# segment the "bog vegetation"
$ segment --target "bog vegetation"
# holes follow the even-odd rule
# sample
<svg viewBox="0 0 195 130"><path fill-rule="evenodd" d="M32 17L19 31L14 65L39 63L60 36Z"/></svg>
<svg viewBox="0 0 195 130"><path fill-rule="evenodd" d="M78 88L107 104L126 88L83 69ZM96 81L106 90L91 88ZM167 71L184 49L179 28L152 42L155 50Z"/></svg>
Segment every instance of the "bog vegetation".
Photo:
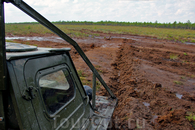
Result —
<svg viewBox="0 0 195 130"><path fill-rule="evenodd" d="M163 28L167 28L184 29L191 29L195 30L195 23L191 23L189 20L185 23L179 22L174 21L176 22L170 23L171 22L167 23L158 23L156 20L154 23L150 22L125 22L109 21L100 21L96 22L86 21L57 21L52 23L57 24L74 25L103 25L120 26L130 26L147 27ZM36 24L38 23L34 22L24 22L27 24L31 23ZM22 24L24 23L19 23Z"/></svg>
<svg viewBox="0 0 195 130"><path fill-rule="evenodd" d="M154 37L160 39L165 39L175 41L179 41L184 43L187 42L191 42L195 43L195 23L190 23L192 22L188 21L185 23L176 23L178 22L170 23L162 23L154 22L156 23L146 22L143 23L139 22L118 22L108 21L92 22L82 21L84 22L76 21L60 21L56 22L53 22L54 24L67 34L72 37L90 37L99 36L99 32L108 33L124 34L141 35ZM6 23L5 28L6 30L6 34L20 35L31 34L40 34L40 35L44 34L53 33L52 32L41 25L35 22L32 22L28 23Z"/></svg>

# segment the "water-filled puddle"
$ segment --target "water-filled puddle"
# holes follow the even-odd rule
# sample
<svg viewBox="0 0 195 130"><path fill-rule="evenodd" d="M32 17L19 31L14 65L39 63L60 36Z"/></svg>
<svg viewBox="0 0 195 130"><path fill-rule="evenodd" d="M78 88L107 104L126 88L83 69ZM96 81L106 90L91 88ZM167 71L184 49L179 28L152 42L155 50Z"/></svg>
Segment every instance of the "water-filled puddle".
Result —
<svg viewBox="0 0 195 130"><path fill-rule="evenodd" d="M179 94L177 93L176 93L176 97L180 99L182 99L182 96L184 96Z"/></svg>
<svg viewBox="0 0 195 130"><path fill-rule="evenodd" d="M140 90L136 88L134 90L138 92L140 92Z"/></svg>
<svg viewBox="0 0 195 130"><path fill-rule="evenodd" d="M139 38L129 37L131 38L125 37L116 37L118 36L105 37L97 36L99 37L95 37L93 38L100 39L129 39L137 41L141 41L140 40Z"/></svg>
<svg viewBox="0 0 195 130"><path fill-rule="evenodd" d="M151 123L155 124L155 120L159 117L157 115L153 115L152 120L151 118Z"/></svg>
<svg viewBox="0 0 195 130"><path fill-rule="evenodd" d="M147 107L151 106L150 105L150 103L143 102L143 104Z"/></svg>
<svg viewBox="0 0 195 130"><path fill-rule="evenodd" d="M65 42L62 38L53 36L51 37L38 37L34 36L36 37L6 37L6 40L15 40L16 39L28 41L32 40L37 41L45 41L58 42L62 43L63 42L64 43Z"/></svg>
<svg viewBox="0 0 195 130"><path fill-rule="evenodd" d="M187 42L184 43L190 45L195 45L195 43Z"/></svg>

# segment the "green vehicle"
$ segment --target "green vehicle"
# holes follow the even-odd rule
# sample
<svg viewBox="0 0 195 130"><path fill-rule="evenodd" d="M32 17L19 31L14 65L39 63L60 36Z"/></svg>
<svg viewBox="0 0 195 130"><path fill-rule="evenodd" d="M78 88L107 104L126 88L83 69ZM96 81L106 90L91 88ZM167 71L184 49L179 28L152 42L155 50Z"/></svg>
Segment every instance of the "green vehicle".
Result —
<svg viewBox="0 0 195 130"><path fill-rule="evenodd" d="M109 88L76 42L65 34L46 19L24 2L21 0L1 0L0 9L1 13L0 22L1 20L0 29L0 96L0 130L52 130L71 129L92 130L94 129L103 130L107 129L118 100ZM92 89L89 87L82 84L69 53L70 48L62 48L58 49L54 48L39 48L35 46L32 46L15 43L5 43L4 14L4 3L6 2L11 3L46 27L68 42L75 48L92 71L93 73L93 84ZM99 80L108 92L110 96L108 97L100 96L96 96L96 78Z"/></svg>

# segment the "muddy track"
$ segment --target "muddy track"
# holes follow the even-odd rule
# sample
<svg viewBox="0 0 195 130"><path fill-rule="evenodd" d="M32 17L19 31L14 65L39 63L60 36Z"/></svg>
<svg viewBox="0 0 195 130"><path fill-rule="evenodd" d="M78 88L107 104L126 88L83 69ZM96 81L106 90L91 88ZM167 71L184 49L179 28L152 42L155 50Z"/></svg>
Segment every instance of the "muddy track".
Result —
<svg viewBox="0 0 195 130"><path fill-rule="evenodd" d="M145 63L141 60L135 57L135 51L137 51L134 46L128 43L122 45L117 53L117 58L112 65L114 67L113 76L110 81L110 86L116 95L119 99L119 103L114 114L113 119L119 119L117 126L115 123L114 127L119 126L122 128L134 129L138 127L137 122L138 121L140 122L139 126L148 129L194 129L186 118L185 120L186 112L189 111L195 111L194 106L194 97L188 100L180 99L176 97L176 93L170 90L163 87L161 83L153 83L152 81L148 80L144 72L142 67Z"/></svg>
<svg viewBox="0 0 195 130"><path fill-rule="evenodd" d="M144 36L109 34L100 33L100 37L83 39L85 38L75 38L75 39L84 51L105 81L112 90L119 100L118 105L114 113L112 123L112 129L136 129L140 128L149 129L177 129L190 130L195 128L194 122L185 117L191 114L195 114L195 45L190 45L152 38ZM77 70L82 70L86 77L85 83L92 82L92 73L74 49L66 43L47 41L27 41L32 45L37 45L41 47L55 47L57 48L68 47L72 48L71 54ZM101 85L97 93L101 95L108 95ZM17 42L26 43L23 39Z"/></svg>

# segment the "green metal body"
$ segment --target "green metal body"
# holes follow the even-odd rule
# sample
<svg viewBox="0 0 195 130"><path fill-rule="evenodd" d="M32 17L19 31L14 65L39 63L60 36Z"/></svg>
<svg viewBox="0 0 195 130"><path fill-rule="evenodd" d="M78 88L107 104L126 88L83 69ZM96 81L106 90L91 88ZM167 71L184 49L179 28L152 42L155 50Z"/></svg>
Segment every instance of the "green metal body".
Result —
<svg viewBox="0 0 195 130"><path fill-rule="evenodd" d="M5 113L7 120L7 127L11 129L26 129L39 130L68 129L107 129L108 125L117 102L116 99L109 98L101 96L96 96L96 104L94 104L99 114L96 114L95 110L92 106L80 80L72 60L69 54L70 49L66 48L59 49L49 48L38 48L38 50L23 52L7 52L7 66L9 74L10 81L7 93L10 93L5 96L6 101L11 108L8 113L13 113L9 114ZM40 78L48 74L59 71L60 70L64 70L65 68L68 74L69 73L72 83L74 87L74 94L73 98L54 114L49 114L45 106L44 99L42 93L42 89L39 84ZM27 92L31 89L28 88L32 88L31 93ZM6 100L9 99L10 101Z"/></svg>
<svg viewBox="0 0 195 130"><path fill-rule="evenodd" d="M0 124L0 128L5 129L5 112L4 107L3 96L5 92L6 88L6 65L5 54L6 56L5 51L5 35L4 18L4 4L2 0L0 0L0 26L1 24L0 29L0 85L1 83L0 88L0 121L1 119Z"/></svg>
<svg viewBox="0 0 195 130"><path fill-rule="evenodd" d="M84 53L75 41L69 37L25 3L21 0L8 0L5 2L10 2L47 27L75 47L75 48L92 71L93 73L93 92L92 101L90 101L81 82L69 53L70 49L66 48L57 49L55 48L39 48L31 46L15 44L16 43L6 43L6 49L5 46L4 11L3 5L4 1L1 1L1 12L0 41L1 39L0 48L0 84L1 82L0 91L0 130L8 129L33 130L83 129L93 130L94 129L107 129L110 120L117 103L117 99L108 87ZM111 97L96 96L96 78L100 79L99 80L109 93ZM68 84L68 87L62 86L58 83ZM62 72L62 75L59 75L58 72ZM49 77L49 79L45 79L45 77ZM66 79L66 83L64 83L64 79ZM7 53L4 51L7 50Z"/></svg>
<svg viewBox="0 0 195 130"><path fill-rule="evenodd" d="M1 24L0 29L0 55L1 53L0 58L0 84L1 82L0 90L6 90L6 70L5 72L6 68L6 65L5 54L6 56L5 51L5 33L4 18L4 4L2 0L0 0L1 3L0 4L0 26Z"/></svg>

